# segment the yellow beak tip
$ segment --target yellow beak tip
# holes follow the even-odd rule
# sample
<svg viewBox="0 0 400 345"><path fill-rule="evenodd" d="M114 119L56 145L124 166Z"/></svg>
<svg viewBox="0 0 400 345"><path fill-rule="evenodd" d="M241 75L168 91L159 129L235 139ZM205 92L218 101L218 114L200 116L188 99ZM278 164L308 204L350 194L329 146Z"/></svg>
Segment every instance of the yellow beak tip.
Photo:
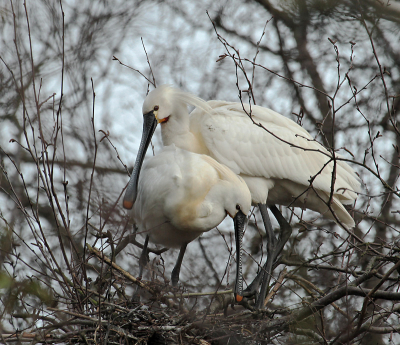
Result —
<svg viewBox="0 0 400 345"><path fill-rule="evenodd" d="M235 296L236 302L240 303L238 302L241 302L243 300L243 296L237 295Z"/></svg>
<svg viewBox="0 0 400 345"><path fill-rule="evenodd" d="M133 205L133 202L126 200L124 200L123 203L123 207L126 209L132 209Z"/></svg>

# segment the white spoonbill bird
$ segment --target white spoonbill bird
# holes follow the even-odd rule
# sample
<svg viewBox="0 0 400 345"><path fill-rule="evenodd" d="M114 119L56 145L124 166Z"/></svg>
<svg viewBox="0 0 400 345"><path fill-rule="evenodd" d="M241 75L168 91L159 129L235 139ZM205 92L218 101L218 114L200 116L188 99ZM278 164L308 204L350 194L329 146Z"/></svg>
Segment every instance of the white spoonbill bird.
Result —
<svg viewBox="0 0 400 345"><path fill-rule="evenodd" d="M164 148L162 152L146 161L141 172L138 185L136 201L133 208L133 218L140 232L146 234L145 246L140 262L147 259L146 251L148 240L166 247L181 248L171 279L173 285L177 285L180 268L187 244L199 237L202 233L210 230L219 225L228 214L233 218L235 231L237 268L235 288L235 296L237 301L241 301L243 294L243 284L241 264L241 246L244 226L246 218L251 206L251 195L245 182L228 168L206 155L196 154L176 147L173 144Z"/></svg>
<svg viewBox="0 0 400 345"><path fill-rule="evenodd" d="M143 103L143 113L144 121L142 139L135 165L124 199L124 207L132 209L137 193L138 178L143 159L157 124L161 124L163 146L174 144L178 147L196 153L209 155L243 178L251 192L252 202L260 207L267 234L268 246L268 258L263 270L247 290L254 294L262 279L263 285L255 307L260 308L267 290L272 266L291 233L291 228L274 205L277 204L311 209L335 221L347 229L354 227L354 221L343 205L352 204L355 200L360 189L360 182L353 169L336 155L335 160L327 149L313 139L307 131L293 121L267 108L239 103L213 100L207 102L191 94L163 84L148 94ZM281 237L276 241L268 215L267 204L281 225ZM191 105L196 108L189 114L187 105ZM251 121L249 114L256 125Z"/></svg>

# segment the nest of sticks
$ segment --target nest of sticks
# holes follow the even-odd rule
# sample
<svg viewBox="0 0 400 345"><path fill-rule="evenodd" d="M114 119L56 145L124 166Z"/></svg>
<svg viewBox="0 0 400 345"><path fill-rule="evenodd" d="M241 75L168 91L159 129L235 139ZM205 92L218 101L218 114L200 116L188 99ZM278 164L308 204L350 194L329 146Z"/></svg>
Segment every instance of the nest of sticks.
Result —
<svg viewBox="0 0 400 345"><path fill-rule="evenodd" d="M180 289L158 280L148 281L137 279L114 262L100 251L87 245L90 257L102 266L103 274L90 284L90 288L83 288L71 281L67 281L76 295L76 300L63 300L60 295L55 305L46 307L38 318L30 323L36 326L14 334L3 333L1 339L3 343L90 344L253 344L267 343L272 329L269 322L273 321L268 311L256 312L248 305L234 305L234 297L231 290L226 291L202 293L185 293ZM14 317L21 318L27 322L28 316L15 314ZM61 271L57 273L65 279ZM37 320L41 320L39 328ZM286 311L281 310L283 316Z"/></svg>

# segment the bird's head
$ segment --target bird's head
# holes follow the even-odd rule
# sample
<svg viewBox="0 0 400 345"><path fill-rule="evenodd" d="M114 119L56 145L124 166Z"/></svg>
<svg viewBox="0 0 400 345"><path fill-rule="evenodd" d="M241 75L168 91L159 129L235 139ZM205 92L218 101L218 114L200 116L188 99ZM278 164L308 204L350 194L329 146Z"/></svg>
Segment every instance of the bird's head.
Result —
<svg viewBox="0 0 400 345"><path fill-rule="evenodd" d="M238 183L235 183L233 188L230 189L224 193L224 205L226 212L229 216L235 220L239 214L241 217L242 215L246 216L249 212L251 207L251 195L249 190L247 186L243 180L238 176L236 176Z"/></svg>
<svg viewBox="0 0 400 345"><path fill-rule="evenodd" d="M215 169L219 177L219 182L214 192L219 204L224 207L227 215L234 219L236 215L240 212L246 215L249 213L251 206L252 199L250 191L246 183L243 178L235 173L225 165L218 162L208 155L202 155L202 159Z"/></svg>
<svg viewBox="0 0 400 345"><path fill-rule="evenodd" d="M174 97L175 89L170 86L166 85L162 85L155 89L148 94L144 101L142 110L144 117L155 117L158 123L164 123L168 121L170 117L173 112L174 104L175 106Z"/></svg>
<svg viewBox="0 0 400 345"><path fill-rule="evenodd" d="M138 182L141 168L146 152L158 123L166 123L173 111L175 106L173 97L175 89L167 85L162 85L149 93L144 101L142 110L143 112L143 128L141 141L133 171L124 196L123 203L124 208L131 209L136 201Z"/></svg>

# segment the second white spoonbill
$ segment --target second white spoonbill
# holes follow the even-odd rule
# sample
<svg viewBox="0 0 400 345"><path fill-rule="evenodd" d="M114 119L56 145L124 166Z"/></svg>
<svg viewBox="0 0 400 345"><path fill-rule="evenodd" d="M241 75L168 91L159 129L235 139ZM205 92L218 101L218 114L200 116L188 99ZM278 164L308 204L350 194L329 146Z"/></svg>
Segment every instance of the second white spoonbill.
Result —
<svg viewBox="0 0 400 345"><path fill-rule="evenodd" d="M181 248L171 279L173 285L177 285L181 265L187 244L199 237L202 233L210 230L219 225L227 215L233 217L235 230L237 271L234 292L237 301L241 301L243 294L243 284L241 262L241 248L243 231L247 214L250 210L251 204L251 196L246 184L243 179L235 174L228 168L206 155L201 155L177 148L173 145L164 147L162 152L149 159L143 166L138 185L136 201L133 208L133 218L138 228L138 232L146 234L145 248L140 259L147 258L146 248L148 241L168 247Z"/></svg>

